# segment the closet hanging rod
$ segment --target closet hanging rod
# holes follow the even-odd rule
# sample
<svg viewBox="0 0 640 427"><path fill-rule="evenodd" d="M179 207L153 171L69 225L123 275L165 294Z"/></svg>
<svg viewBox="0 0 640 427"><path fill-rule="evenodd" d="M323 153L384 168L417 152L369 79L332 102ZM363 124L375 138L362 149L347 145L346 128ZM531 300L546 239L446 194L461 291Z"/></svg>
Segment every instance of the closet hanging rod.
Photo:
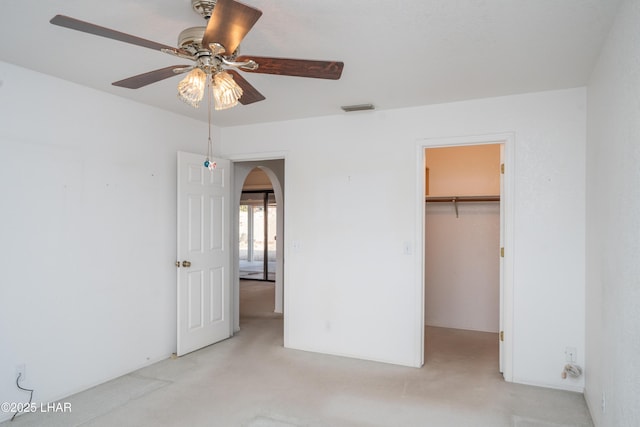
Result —
<svg viewBox="0 0 640 427"><path fill-rule="evenodd" d="M500 196L425 196L425 203L442 202L453 203L455 210L456 218L459 218L458 203L461 202L493 202L500 201Z"/></svg>
<svg viewBox="0 0 640 427"><path fill-rule="evenodd" d="M429 203L434 202L489 202L493 202L500 201L500 195L494 196L425 196L425 202Z"/></svg>

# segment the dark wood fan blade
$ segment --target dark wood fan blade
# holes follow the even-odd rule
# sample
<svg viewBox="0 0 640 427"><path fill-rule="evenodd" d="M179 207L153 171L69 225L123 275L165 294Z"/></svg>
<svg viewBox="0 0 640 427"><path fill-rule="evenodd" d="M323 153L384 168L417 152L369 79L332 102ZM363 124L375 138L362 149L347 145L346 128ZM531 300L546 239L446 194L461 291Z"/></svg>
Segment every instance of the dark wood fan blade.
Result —
<svg viewBox="0 0 640 427"><path fill-rule="evenodd" d="M266 98L259 92L245 79L235 70L225 70L229 73L232 74L235 81L243 90L243 94L239 101L241 104L246 105L251 104L255 102L261 101Z"/></svg>
<svg viewBox="0 0 640 427"><path fill-rule="evenodd" d="M179 50L171 46L158 43L145 39L100 26L63 15L55 15L50 21L51 24L111 39L156 50L167 49L190 55L188 52Z"/></svg>
<svg viewBox="0 0 640 427"><path fill-rule="evenodd" d="M130 77L119 81L113 82L112 85L131 89L137 89L145 86L177 75L190 70L190 66L180 65L171 66ZM181 71L175 72L174 70L177 69ZM184 68L184 71L180 70Z"/></svg>
<svg viewBox="0 0 640 427"><path fill-rule="evenodd" d="M281 58L246 56L239 56L236 61L241 62L252 59L259 65L256 70L241 69L244 71L257 73L281 75L327 79L338 80L341 76L344 64L343 62L331 61L308 60Z"/></svg>
<svg viewBox="0 0 640 427"><path fill-rule="evenodd" d="M262 11L233 0L218 0L214 8L206 29L203 39L202 45L207 47L212 43L219 43L224 47L227 55L231 55L237 48L243 39L263 13Z"/></svg>

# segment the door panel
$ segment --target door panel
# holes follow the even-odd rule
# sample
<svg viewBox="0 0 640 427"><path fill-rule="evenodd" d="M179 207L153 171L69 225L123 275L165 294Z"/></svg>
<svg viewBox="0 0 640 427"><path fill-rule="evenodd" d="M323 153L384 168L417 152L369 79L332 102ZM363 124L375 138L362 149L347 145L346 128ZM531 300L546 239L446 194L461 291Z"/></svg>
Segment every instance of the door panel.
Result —
<svg viewBox="0 0 640 427"><path fill-rule="evenodd" d="M224 232L225 208L224 197L210 197L210 206L211 214L210 218L211 222L210 226L211 234L209 239L210 243L210 251L225 251L224 242Z"/></svg>
<svg viewBox="0 0 640 427"><path fill-rule="evenodd" d="M178 198L177 253L179 263L177 281L177 355L182 355L229 337L231 332L230 315L230 292L229 273L230 269L229 238L229 223L226 211L230 194L228 186L230 161L216 158L217 168L211 172L202 166L202 155L178 152Z"/></svg>
<svg viewBox="0 0 640 427"><path fill-rule="evenodd" d="M189 253L202 252L202 236L203 226L202 221L204 214L202 208L202 196L198 194L188 194L188 228L187 232L188 240L188 249Z"/></svg>
<svg viewBox="0 0 640 427"><path fill-rule="evenodd" d="M189 330L199 329L203 326L202 316L203 286L202 276L201 272L188 273L188 301L189 305L188 309L189 317Z"/></svg>
<svg viewBox="0 0 640 427"><path fill-rule="evenodd" d="M210 291L211 301L210 303L212 308L210 312L211 313L210 322L219 322L224 320L224 307L222 302L225 301L224 294L224 270L221 268L216 268L211 270L210 271Z"/></svg>

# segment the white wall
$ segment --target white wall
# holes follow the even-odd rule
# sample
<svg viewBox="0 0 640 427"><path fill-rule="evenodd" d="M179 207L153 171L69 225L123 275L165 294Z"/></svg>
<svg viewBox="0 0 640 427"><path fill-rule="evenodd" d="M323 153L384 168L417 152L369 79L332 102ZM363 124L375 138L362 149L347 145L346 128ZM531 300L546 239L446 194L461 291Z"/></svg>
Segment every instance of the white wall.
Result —
<svg viewBox="0 0 640 427"><path fill-rule="evenodd" d="M425 325L491 332L499 332L499 288L500 208L499 203L474 203L458 203L459 217L456 217L453 204L435 203L426 205L425 238Z"/></svg>
<svg viewBox="0 0 640 427"><path fill-rule="evenodd" d="M285 202L285 343L288 347L416 366L420 364L422 323L422 278L415 267L424 262L416 216L423 202L419 190L418 145L428 144L428 138L513 132L515 136L515 222L513 326L513 379L518 382L581 390L582 380L562 380L560 374L565 362L565 347L570 346L578 348L578 363L584 364L584 240L586 92L583 88L395 110L344 114L328 117L223 129L223 154L229 156L274 150L287 152ZM414 248L409 256L403 253L406 241Z"/></svg>
<svg viewBox="0 0 640 427"><path fill-rule="evenodd" d="M0 401L22 401L29 397L15 388L15 364L26 363L26 381L22 384L35 389L35 401L52 401L169 356L176 349L176 274L174 265L176 249L176 150L203 152L206 144L206 124L155 109L0 62L0 269L2 273L0 285Z"/></svg>
<svg viewBox="0 0 640 427"><path fill-rule="evenodd" d="M640 328L640 195L640 32L640 1L624 1L589 82L588 91L587 200L587 347L586 398L596 426L622 427L640 425ZM606 402L604 414L602 407L603 396Z"/></svg>

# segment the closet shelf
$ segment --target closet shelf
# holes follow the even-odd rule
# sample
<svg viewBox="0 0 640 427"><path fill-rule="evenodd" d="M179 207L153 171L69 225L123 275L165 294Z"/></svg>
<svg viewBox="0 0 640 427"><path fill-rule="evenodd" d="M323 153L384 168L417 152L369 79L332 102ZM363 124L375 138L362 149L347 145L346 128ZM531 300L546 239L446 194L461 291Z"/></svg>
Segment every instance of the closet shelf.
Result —
<svg viewBox="0 0 640 427"><path fill-rule="evenodd" d="M455 202L453 201L462 202L489 202L500 201L500 195L486 195L484 196L426 196L425 199L426 202Z"/></svg>
<svg viewBox="0 0 640 427"><path fill-rule="evenodd" d="M500 195L488 195L486 196L425 196L425 203L453 203L455 208L456 218L460 217L459 216L457 203L461 202L500 202Z"/></svg>

